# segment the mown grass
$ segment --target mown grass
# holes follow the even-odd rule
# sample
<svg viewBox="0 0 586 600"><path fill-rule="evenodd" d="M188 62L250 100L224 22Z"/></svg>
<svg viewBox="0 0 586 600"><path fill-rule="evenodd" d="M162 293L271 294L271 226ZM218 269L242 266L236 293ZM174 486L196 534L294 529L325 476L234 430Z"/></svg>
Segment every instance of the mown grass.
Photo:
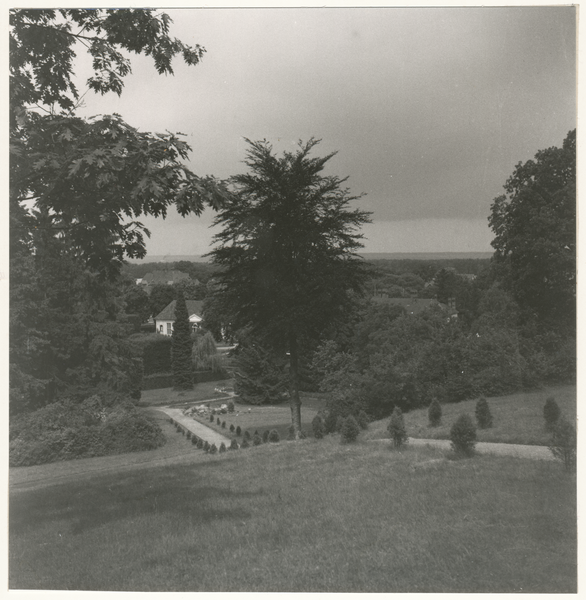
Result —
<svg viewBox="0 0 586 600"><path fill-rule="evenodd" d="M361 443L341 446L337 435L320 441L310 439L236 451L161 468L146 468L121 474L87 475L72 483L10 494L10 588L40 589L168 591L393 592L576 592L576 480L555 463L492 457L450 461L430 448L408 448L398 453L385 444Z"/></svg>
<svg viewBox="0 0 586 600"><path fill-rule="evenodd" d="M259 406L240 403L236 401L234 413L219 414L214 416L214 421L210 422L209 417L196 417L196 420L227 436L241 440L244 433L247 429L252 436L257 429L261 436L264 431L276 429L281 439L287 439L291 422L291 409L288 403L268 406L263 405ZM303 400L301 414L302 429L306 435L312 435L311 422L321 406L322 402L318 397L308 397ZM230 431L230 425L234 425L235 430L240 425L242 434L240 438ZM222 422L226 421L226 428L217 425L217 417Z"/></svg>
<svg viewBox="0 0 586 600"><path fill-rule="evenodd" d="M565 417L572 420L576 417L576 385L567 385L546 388L538 391L516 393L511 395L487 398L493 420L493 428L477 430L478 441L483 442L547 445L551 442L551 433L545 430L544 424L543 409L546 398L553 396ZM404 415L407 432L410 437L426 439L448 439L451 427L461 413L468 413L475 422L475 408L477 399L456 403L442 404L442 421L439 427L429 427L427 408L412 411ZM388 437L386 430L389 418L371 423L365 437L369 439Z"/></svg>
<svg viewBox="0 0 586 600"><path fill-rule="evenodd" d="M225 398L227 396L215 391L216 388L227 387L233 386L233 380L227 379L228 380L206 382L195 384L193 390L183 391L176 391L171 388L166 388L142 391L139 406L154 406L178 404L203 401L205 400Z"/></svg>

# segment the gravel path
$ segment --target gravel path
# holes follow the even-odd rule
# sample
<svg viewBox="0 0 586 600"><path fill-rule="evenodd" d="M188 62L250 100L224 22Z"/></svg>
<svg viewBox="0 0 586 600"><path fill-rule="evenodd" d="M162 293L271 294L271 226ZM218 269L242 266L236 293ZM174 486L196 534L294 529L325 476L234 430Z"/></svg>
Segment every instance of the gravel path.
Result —
<svg viewBox="0 0 586 600"><path fill-rule="evenodd" d="M181 409L169 407L159 407L158 410L166 414L178 423L205 441L211 444L215 443L218 448L221 443L225 443L228 447L232 439L222 434L199 422L188 416L184 415Z"/></svg>
<svg viewBox="0 0 586 600"><path fill-rule="evenodd" d="M526 445L498 443L478 442L476 445L476 451L480 454L488 454L538 460L555 460L553 455L549 449L544 446ZM447 450L451 450L451 442L448 440L423 439L409 438L409 444L415 446L429 446ZM388 439L372 440L391 443Z"/></svg>

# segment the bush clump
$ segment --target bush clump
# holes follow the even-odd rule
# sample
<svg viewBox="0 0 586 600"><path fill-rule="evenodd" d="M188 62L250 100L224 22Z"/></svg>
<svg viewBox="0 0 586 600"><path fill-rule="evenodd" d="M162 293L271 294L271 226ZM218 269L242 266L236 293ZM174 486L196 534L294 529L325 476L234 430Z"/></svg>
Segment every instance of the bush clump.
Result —
<svg viewBox="0 0 586 600"><path fill-rule="evenodd" d="M203 449L206 453L210 451L210 445L208 441L205 441L203 447Z"/></svg>
<svg viewBox="0 0 586 600"><path fill-rule="evenodd" d="M545 429L548 431L553 431L561 415L561 411L553 396L549 396L546 400L543 410L543 412L545 423Z"/></svg>
<svg viewBox="0 0 586 600"><path fill-rule="evenodd" d="M261 437L258 433L253 434L252 443L255 447L256 446L262 445L263 441Z"/></svg>
<svg viewBox="0 0 586 600"><path fill-rule="evenodd" d="M324 434L334 433L336 430L337 415L332 411L330 410L323 421L324 427Z"/></svg>
<svg viewBox="0 0 586 600"><path fill-rule="evenodd" d="M250 442L252 436L251 435L247 429L244 433L244 439Z"/></svg>
<svg viewBox="0 0 586 600"><path fill-rule="evenodd" d="M227 449L225 444L223 441L220 445L219 449L219 453L227 452L226 451Z"/></svg>
<svg viewBox="0 0 586 600"><path fill-rule="evenodd" d="M428 411L429 427L437 427L441 424L442 412L442 408L440 403L437 398L434 398L430 404Z"/></svg>
<svg viewBox="0 0 586 600"><path fill-rule="evenodd" d="M230 450L237 450L239 447L237 442L236 439L232 439L231 443L229 447Z"/></svg>
<svg viewBox="0 0 586 600"><path fill-rule="evenodd" d="M475 413L477 424L479 429L484 429L491 428L493 424L493 418L487 401L485 397L481 397L478 401L475 408Z"/></svg>
<svg viewBox="0 0 586 600"><path fill-rule="evenodd" d="M399 448L409 441L407 436L403 413L399 407L395 407L392 414L387 428L394 447Z"/></svg>
<svg viewBox="0 0 586 600"><path fill-rule="evenodd" d="M64 401L53 403L36 411L10 418L9 466L26 466L93 456L103 456L154 449L164 444L165 438L159 425L128 401L113 405L106 405L99 395L94 395L80 403L71 403Z"/></svg>
<svg viewBox="0 0 586 600"><path fill-rule="evenodd" d="M236 435L239 436L242 434L242 431L240 426L237 426L236 429Z"/></svg>
<svg viewBox="0 0 586 600"><path fill-rule="evenodd" d="M463 413L455 422L452 426L450 433L450 438L453 449L458 456L471 456L474 454L476 441L477 437L476 428L469 415Z"/></svg>
<svg viewBox="0 0 586 600"><path fill-rule="evenodd" d="M209 417L210 422L212 422L213 424L214 418L214 414L213 411L210 415L210 419Z"/></svg>
<svg viewBox="0 0 586 600"><path fill-rule="evenodd" d="M234 401L230 400L227 405L228 411L229 413L233 413L235 409Z"/></svg>
<svg viewBox="0 0 586 600"><path fill-rule="evenodd" d="M214 442L210 447L209 449L209 453L211 454L215 454L218 450L218 449Z"/></svg>
<svg viewBox="0 0 586 600"><path fill-rule="evenodd" d="M361 429L366 430L368 427L369 423L369 419L365 411L364 410L360 410L357 416L357 421Z"/></svg>
<svg viewBox="0 0 586 600"><path fill-rule="evenodd" d="M268 441L269 434L269 430L265 430L262 437L263 443L267 443Z"/></svg>
<svg viewBox="0 0 586 600"><path fill-rule="evenodd" d="M231 433L234 433L235 429L234 425L232 424L231 424L229 429Z"/></svg>
<svg viewBox="0 0 586 600"><path fill-rule="evenodd" d="M199 449L203 449L204 445L204 441L202 439L198 439L197 444L197 448Z"/></svg>
<svg viewBox="0 0 586 600"><path fill-rule="evenodd" d="M360 427L353 415L349 415L346 419L343 419L340 430L341 436L341 442L345 444L354 442L358 436L360 432Z"/></svg>
<svg viewBox="0 0 586 600"><path fill-rule="evenodd" d="M221 426L222 428L226 428L226 423L227 422L223 421Z"/></svg>
<svg viewBox="0 0 586 600"><path fill-rule="evenodd" d="M216 423L219 427L221 424L221 422L219 416L216 421Z"/></svg>
<svg viewBox="0 0 586 600"><path fill-rule="evenodd" d="M319 415L316 415L312 421L312 428L313 434L316 439L322 439L324 436L324 423L322 419Z"/></svg>
<svg viewBox="0 0 586 600"><path fill-rule="evenodd" d="M250 446L250 442L249 441L245 436L240 447L244 449L248 448Z"/></svg>
<svg viewBox="0 0 586 600"><path fill-rule="evenodd" d="M577 456L576 453L577 443L576 428L564 418L560 418L553 429L553 433L549 448L555 458L563 462L567 471L576 471Z"/></svg>
<svg viewBox="0 0 586 600"><path fill-rule="evenodd" d="M268 437L268 441L271 443L277 443L281 440L279 434L277 430L273 429L274 430L270 430Z"/></svg>
<svg viewBox="0 0 586 600"><path fill-rule="evenodd" d="M192 434L191 441L193 445L197 445L198 441L198 440L197 436L193 435Z"/></svg>

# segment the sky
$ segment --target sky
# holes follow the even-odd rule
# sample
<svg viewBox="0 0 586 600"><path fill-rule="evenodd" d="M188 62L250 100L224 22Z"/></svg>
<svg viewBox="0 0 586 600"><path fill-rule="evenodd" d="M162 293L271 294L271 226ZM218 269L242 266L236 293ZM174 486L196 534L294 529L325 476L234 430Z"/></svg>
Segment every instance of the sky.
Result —
<svg viewBox="0 0 586 600"><path fill-rule="evenodd" d="M246 139L268 139L278 153L314 136L322 141L314 152L317 156L337 151L325 171L345 178L352 194L365 194L354 206L371 212L372 224L363 227L365 252L490 252L492 235L487 223L491 204L518 163L530 160L539 149L561 145L568 131L576 127L576 15L574 7L522 7L408 8L253 8L164 9L174 20L170 33L187 43L203 45L207 51L201 64L190 68L176 59L174 76L159 76L149 58L132 56L133 74L126 79L122 97L85 95L82 116L117 112L139 130L183 132L193 150L189 165L195 173L225 178L245 171ZM143 219L153 236L147 242L148 255L202 255L211 248L213 211L183 219L172 210L166 219Z"/></svg>

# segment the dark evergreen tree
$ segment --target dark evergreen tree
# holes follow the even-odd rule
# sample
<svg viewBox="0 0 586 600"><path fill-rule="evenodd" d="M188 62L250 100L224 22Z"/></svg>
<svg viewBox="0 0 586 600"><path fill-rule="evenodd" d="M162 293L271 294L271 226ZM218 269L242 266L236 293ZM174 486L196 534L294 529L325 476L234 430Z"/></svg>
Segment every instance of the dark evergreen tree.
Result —
<svg viewBox="0 0 586 600"><path fill-rule="evenodd" d="M173 327L172 340L172 354L173 386L175 390L188 390L193 388L193 375L191 355L192 346L191 337L191 329L185 301L182 291L178 289L175 311L175 322Z"/></svg>
<svg viewBox="0 0 586 600"><path fill-rule="evenodd" d="M319 141L312 139L294 152L285 152L282 157L275 156L269 142L250 142L246 161L251 173L236 176L232 180L235 187L234 201L217 217L215 224L224 227L214 240L220 244L211 254L215 263L224 268L218 275L225 318L236 328L249 327L255 339L261 340L279 356L287 357L289 365L289 395L295 438L301 437L301 420L299 388L300 358L307 349L306 344L346 317L357 292L361 294L366 273L362 261L355 252L361 247L359 227L369 221L368 214L359 210L350 210L348 204L354 199L342 185L345 180L321 174L325 164L334 154L321 158L309 158L310 153Z"/></svg>
<svg viewBox="0 0 586 600"><path fill-rule="evenodd" d="M344 419L340 430L342 443L350 443L355 441L358 436L360 432L360 427L353 415L349 415L348 417Z"/></svg>
<svg viewBox="0 0 586 600"><path fill-rule="evenodd" d="M441 424L442 412L441 404L439 402L437 398L434 398L431 403L429 407L428 412L429 425L432 427L436 427Z"/></svg>
<svg viewBox="0 0 586 600"><path fill-rule="evenodd" d="M405 444L408 440L408 438L404 421L404 417L400 408L399 407L395 407L387 428L392 441L395 448L399 448Z"/></svg>
<svg viewBox="0 0 586 600"><path fill-rule="evenodd" d="M479 429L484 429L491 428L493 424L493 418L487 401L485 397L481 397L478 401L475 408L475 413L477 424Z"/></svg>
<svg viewBox="0 0 586 600"><path fill-rule="evenodd" d="M476 428L470 416L466 414L462 414L454 423L450 431L450 437L452 448L458 456L472 456L474 453L477 437Z"/></svg>

